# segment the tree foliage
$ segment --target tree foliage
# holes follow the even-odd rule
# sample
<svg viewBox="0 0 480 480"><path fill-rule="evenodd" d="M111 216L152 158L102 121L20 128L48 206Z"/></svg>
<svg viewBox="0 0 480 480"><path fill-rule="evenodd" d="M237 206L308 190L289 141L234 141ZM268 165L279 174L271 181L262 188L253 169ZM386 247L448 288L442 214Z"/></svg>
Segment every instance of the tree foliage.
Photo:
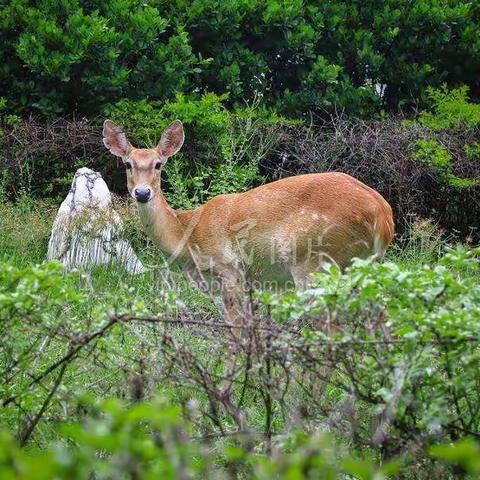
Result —
<svg viewBox="0 0 480 480"><path fill-rule="evenodd" d="M229 93L229 104L240 104L260 93L265 104L276 107L280 112L297 115L310 110L342 108L357 114L368 114L379 108L395 109L415 104L422 96L426 85L440 86L443 82L469 85L474 95L479 94L478 70L480 66L479 7L464 0L376 1L345 0L339 1L285 0L169 1L150 0L140 3L130 0L59 0L7 0L1 9L0 90L5 97L10 112L25 113L32 111L49 116L77 112L90 115L123 98L163 102L173 98L176 92L192 93L210 91L220 94Z"/></svg>

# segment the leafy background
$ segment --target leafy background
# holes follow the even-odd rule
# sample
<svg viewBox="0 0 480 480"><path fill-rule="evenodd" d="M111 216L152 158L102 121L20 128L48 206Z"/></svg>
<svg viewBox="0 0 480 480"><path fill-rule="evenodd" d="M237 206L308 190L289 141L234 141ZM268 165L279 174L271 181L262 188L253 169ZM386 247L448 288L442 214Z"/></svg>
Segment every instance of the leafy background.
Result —
<svg viewBox="0 0 480 480"><path fill-rule="evenodd" d="M17 113L34 112L53 117L74 112L91 116L102 112L104 108L122 99L156 101L172 100L177 92L195 96L207 91L219 94L228 93L228 106L238 106L260 94L264 104L288 116L300 116L312 111L337 108L359 115L369 115L380 110L393 111L402 108L412 108L424 101L426 86L439 87L442 83L468 85L474 96L480 94L478 77L480 44L478 32L479 8L474 2L439 0L361 2L353 0L333 2L254 0L204 2L200 0L148 1L140 4L131 0L83 1L40 1L12 0L3 3L1 14L2 46L0 50L0 89L7 100L9 111Z"/></svg>

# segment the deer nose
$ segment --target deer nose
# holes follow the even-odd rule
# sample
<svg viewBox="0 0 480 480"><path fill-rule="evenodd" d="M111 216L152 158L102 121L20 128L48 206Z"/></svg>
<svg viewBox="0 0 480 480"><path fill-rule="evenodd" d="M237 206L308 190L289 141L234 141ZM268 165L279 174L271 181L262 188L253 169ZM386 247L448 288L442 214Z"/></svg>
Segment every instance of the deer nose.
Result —
<svg viewBox="0 0 480 480"><path fill-rule="evenodd" d="M142 203L145 203L149 201L151 197L151 189L147 187L143 186L140 186L135 188L134 193L136 200Z"/></svg>

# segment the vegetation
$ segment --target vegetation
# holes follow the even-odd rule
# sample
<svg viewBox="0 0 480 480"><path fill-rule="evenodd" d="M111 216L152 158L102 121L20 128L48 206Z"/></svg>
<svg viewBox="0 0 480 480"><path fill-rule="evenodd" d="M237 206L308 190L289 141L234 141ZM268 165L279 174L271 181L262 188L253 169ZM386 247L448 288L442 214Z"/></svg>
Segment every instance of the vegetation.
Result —
<svg viewBox="0 0 480 480"><path fill-rule="evenodd" d="M460 472L478 472L476 444L465 439L478 433L478 351L480 299L478 250L450 249L431 223L413 223L402 247L393 248L387 263L358 262L344 274L336 270L318 276L316 283L308 292L260 293L256 300L256 327L249 330L236 364L236 379L231 399L221 396L228 336L222 334L221 314L215 302L190 289L176 269L161 263L159 255L127 220L132 213L127 205L117 204L127 222L127 232L152 270L146 274L128 277L115 266L65 275L58 263L34 265L44 258L53 211L49 205L20 204L16 206L3 204L0 228L11 235L3 236L0 248L4 256L0 281L0 323L2 327L1 421L4 429L1 467L7 476L27 478L86 478L93 471L108 478L146 478L151 475L218 478L243 476L289 478L294 474L304 478L343 478L348 473L357 478L427 478L434 471L448 479Z"/></svg>
<svg viewBox="0 0 480 480"><path fill-rule="evenodd" d="M478 30L480 11L476 2L441 0L421 0L414 2L375 1L365 5L361 0L321 1L248 0L206 3L201 0L160 2L153 0L139 4L133 0L33 2L22 0L7 0L1 8L0 90L5 97L9 114L36 113L50 118L75 112L91 116L122 99L166 102L174 99L176 92L194 96L205 91L228 95L228 106L239 105L261 94L262 103L288 115L297 117L310 111L345 109L357 115L369 115L382 109L392 110L412 106L424 99L426 86L438 87L445 81L451 85L466 84L478 95L479 84L477 74L480 64Z"/></svg>
<svg viewBox="0 0 480 480"><path fill-rule="evenodd" d="M160 1L6 0L0 6L0 449L0 479L94 478L369 479L479 478L480 470L480 249L480 80L480 5L462 0L373 1L248 0L234 1ZM288 175L336 170L352 174L381 193L394 208L397 235L383 262L357 261L347 270L318 274L309 291L250 292L255 323L242 327L233 366L226 362L231 338L217 297L207 297L190 286L176 265L170 264L141 231L134 204L125 199L125 172L101 144L101 125L106 117L123 126L135 146L154 146L167 124L178 117L185 124L186 140L181 152L167 163L162 179L167 199L174 208L189 209L221 193L242 191ZM77 168L85 166L100 171L114 195L114 206L124 221L123 237L129 240L149 270L141 275L128 275L116 264L65 273L58 262L44 262L52 222Z"/></svg>
<svg viewBox="0 0 480 480"><path fill-rule="evenodd" d="M475 241L479 234L477 209L480 205L480 125L478 121L478 105L468 100L465 88L450 90L433 90L429 93L431 105L415 117L407 119L399 115L379 119L363 120L339 114L330 116L327 120L307 125L302 121L288 119L269 109L262 107L258 100L233 110L228 109L225 97L209 93L195 100L179 93L174 99L163 104L141 100L123 100L106 109L106 115L125 127L135 146L154 146L168 122L180 117L185 124L186 142L180 153L168 162L162 178L168 201L176 208L191 208L220 193L241 191L287 175L333 170L339 170L353 175L380 192L394 208L398 232L404 232L411 215L432 219L444 229ZM56 120L48 124L33 119L11 122L7 116L3 116L3 134L0 138L0 164L5 167L0 176L0 197L12 200L23 197L62 199L68 191L73 170L84 165L101 172L112 192L125 194L124 172L115 159L109 155L99 140L101 133L100 120Z"/></svg>

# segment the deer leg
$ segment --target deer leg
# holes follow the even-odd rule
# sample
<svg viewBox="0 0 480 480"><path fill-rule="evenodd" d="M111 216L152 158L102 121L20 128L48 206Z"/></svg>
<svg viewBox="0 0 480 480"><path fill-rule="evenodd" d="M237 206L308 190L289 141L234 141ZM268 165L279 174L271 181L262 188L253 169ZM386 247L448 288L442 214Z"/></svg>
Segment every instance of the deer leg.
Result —
<svg viewBox="0 0 480 480"><path fill-rule="evenodd" d="M245 328L251 323L252 315L247 296L245 295L242 283L242 276L237 274L232 273L223 276L221 283L222 289L222 297L227 323L231 326L229 331L230 335L228 347L228 354L225 366L225 378L223 388L222 388L224 395L229 396L234 378L237 355L242 340L245 336Z"/></svg>

